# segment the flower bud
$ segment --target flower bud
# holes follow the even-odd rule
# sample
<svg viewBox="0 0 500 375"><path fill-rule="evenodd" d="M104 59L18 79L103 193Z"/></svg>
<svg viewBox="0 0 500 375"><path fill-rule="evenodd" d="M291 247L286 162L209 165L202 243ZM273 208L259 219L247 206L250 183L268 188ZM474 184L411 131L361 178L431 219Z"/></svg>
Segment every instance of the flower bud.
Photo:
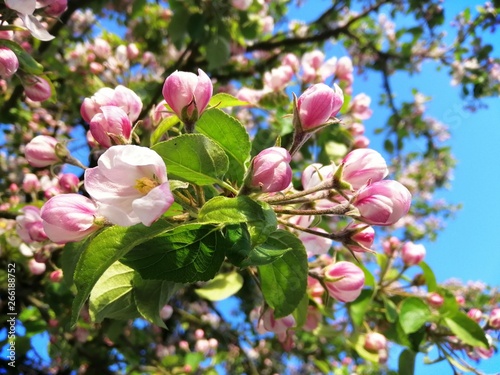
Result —
<svg viewBox="0 0 500 375"><path fill-rule="evenodd" d="M61 160L56 151L57 140L50 136L40 135L35 137L26 145L25 150L25 156L29 164L35 167L45 167L62 161Z"/></svg>
<svg viewBox="0 0 500 375"><path fill-rule="evenodd" d="M369 107L371 103L371 98L367 95L362 93L355 96L352 100L350 106L350 110L353 116L357 119L364 120L369 119L372 115L372 111Z"/></svg>
<svg viewBox="0 0 500 375"><path fill-rule="evenodd" d="M23 179L22 187L25 193L31 193L39 191L41 188L41 184L38 178L35 174L31 173L26 173Z"/></svg>
<svg viewBox="0 0 500 375"><path fill-rule="evenodd" d="M444 302L444 298L440 295L438 293L432 292L427 295L427 302L428 302L430 306L437 308L441 307L442 306Z"/></svg>
<svg viewBox="0 0 500 375"><path fill-rule="evenodd" d="M406 266L411 266L419 264L425 257L426 253L425 247L421 244L415 244L410 241L405 243L402 247L402 251L401 255L404 262Z"/></svg>
<svg viewBox="0 0 500 375"><path fill-rule="evenodd" d="M19 62L17 57L15 53L10 49L6 47L0 46L0 77L4 78L8 78L15 74L19 67Z"/></svg>
<svg viewBox="0 0 500 375"><path fill-rule="evenodd" d="M332 245L332 241L331 239L320 236L310 233L304 232L300 232L298 237L301 241L305 247L308 257L322 254L326 254ZM310 228L318 232L328 234L324 229L318 227L314 227Z"/></svg>
<svg viewBox="0 0 500 375"><path fill-rule="evenodd" d="M482 311L476 308L471 308L467 313L467 315L477 323L479 323L482 318ZM500 308L499 311L500 313Z"/></svg>
<svg viewBox="0 0 500 375"><path fill-rule="evenodd" d="M35 259L30 259L28 262L28 267L30 271L33 275L40 275L44 273L46 269L46 264L37 262Z"/></svg>
<svg viewBox="0 0 500 375"><path fill-rule="evenodd" d="M295 320L293 316L289 315L282 318L276 319L274 316L274 312L272 309L268 309L262 314L262 319L264 327L267 331L273 332L278 334L280 333L284 333L291 327L295 326Z"/></svg>
<svg viewBox="0 0 500 375"><path fill-rule="evenodd" d="M344 57L339 58L336 65L336 71L335 73L338 79L352 83L353 79L353 67L352 60L347 56L342 56Z"/></svg>
<svg viewBox="0 0 500 375"><path fill-rule="evenodd" d="M333 89L322 83L318 83L308 88L297 100L297 109L299 116L300 126L302 130L311 130L328 122L331 118L335 116L343 105L344 99L342 91L339 86L335 84Z"/></svg>
<svg viewBox="0 0 500 375"><path fill-rule="evenodd" d="M165 100L177 116L186 124L190 126L194 124L207 106L212 96L213 88L210 78L199 68L197 77L194 73L176 71L165 80L162 92Z"/></svg>
<svg viewBox="0 0 500 375"><path fill-rule="evenodd" d="M61 281L63 277L63 271L60 269L59 269L52 272L51 273L49 277L52 282L57 283Z"/></svg>
<svg viewBox="0 0 500 375"><path fill-rule="evenodd" d="M72 173L64 173L59 179L58 184L60 188L63 193L75 193L78 191L79 185L80 182L79 177Z"/></svg>
<svg viewBox="0 0 500 375"><path fill-rule="evenodd" d="M251 185L261 191L267 193L280 191L285 189L290 185L292 177L292 170L289 164L291 160L291 156L286 149L279 147L272 147L262 151L253 159L252 170Z"/></svg>
<svg viewBox="0 0 500 375"><path fill-rule="evenodd" d="M373 244L375 236L375 231L372 227L362 223L351 222L344 230L351 233L348 243L343 244L350 250L356 252L367 252L367 248L370 249ZM360 245L362 246L357 246L356 243Z"/></svg>
<svg viewBox="0 0 500 375"><path fill-rule="evenodd" d="M38 242L46 240L48 238L43 228L43 223L40 214L40 208L33 206L24 206L20 211L24 214L16 216L16 226L17 232L20 238L26 243Z"/></svg>
<svg viewBox="0 0 500 375"><path fill-rule="evenodd" d="M342 161L343 167L342 180L348 182L354 189L358 189L369 182L367 181L376 182L382 180L388 175L388 170L386 162L382 155L376 151L371 149L357 149L348 153Z"/></svg>
<svg viewBox="0 0 500 375"><path fill-rule="evenodd" d="M67 0L50 0L48 5L44 8L45 13L50 16L54 17L58 17L67 10Z"/></svg>
<svg viewBox="0 0 500 375"><path fill-rule="evenodd" d="M248 9L252 3L253 0L231 0L231 5L235 8L239 10L244 11Z"/></svg>
<svg viewBox="0 0 500 375"><path fill-rule="evenodd" d="M95 140L102 146L106 148L119 144L126 144L130 143L132 124L128 116L124 110L116 106L102 106L100 109L102 112L95 115L90 122L90 131Z"/></svg>
<svg viewBox="0 0 500 375"><path fill-rule="evenodd" d="M387 347L387 340L385 336L377 332L371 332L366 334L365 339L364 348L369 351L376 352L377 352Z"/></svg>
<svg viewBox="0 0 500 375"><path fill-rule="evenodd" d="M374 225L388 226L396 223L402 217L408 213L411 203L411 195L407 188L398 182L393 180L384 180L372 183L358 190L358 192L352 204L359 210L362 221Z"/></svg>
<svg viewBox="0 0 500 375"><path fill-rule="evenodd" d="M364 285L365 277L363 271L353 263L345 261L339 261L324 268L324 281L330 295L334 298L342 302L353 302L360 294Z"/></svg>
<svg viewBox="0 0 500 375"><path fill-rule="evenodd" d="M43 206L41 210L41 215L45 232L53 242L58 243L76 242L83 239L101 227L96 223L97 211L97 207L93 201L79 194L64 194L55 196L47 201Z"/></svg>
<svg viewBox="0 0 500 375"><path fill-rule="evenodd" d="M488 322L488 323L492 328L496 329L500 329L500 308L495 308L491 311L490 316Z"/></svg>
<svg viewBox="0 0 500 375"><path fill-rule="evenodd" d="M26 97L33 101L38 102L42 102L49 99L52 95L51 86L49 82L45 78L34 76L28 76L23 79L23 84Z"/></svg>

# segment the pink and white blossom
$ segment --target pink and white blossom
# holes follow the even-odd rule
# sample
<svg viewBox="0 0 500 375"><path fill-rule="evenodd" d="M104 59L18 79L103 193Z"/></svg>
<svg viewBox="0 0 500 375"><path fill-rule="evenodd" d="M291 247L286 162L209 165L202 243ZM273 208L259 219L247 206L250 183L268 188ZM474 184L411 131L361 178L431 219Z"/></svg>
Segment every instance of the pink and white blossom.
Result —
<svg viewBox="0 0 500 375"><path fill-rule="evenodd" d="M61 158L58 156L57 151L58 140L53 137L44 135L40 135L33 138L25 147L25 156L29 164L35 167L44 167L61 162Z"/></svg>
<svg viewBox="0 0 500 375"><path fill-rule="evenodd" d="M170 190L165 163L157 153L149 148L132 145L120 145L111 147L99 157L97 167L85 170L84 184L87 191L99 206L99 213L112 223L123 226L130 226L140 223L149 226L168 210L174 199Z"/></svg>
<svg viewBox="0 0 500 375"><path fill-rule="evenodd" d="M374 182L382 180L389 174L386 162L382 155L376 151L371 149L357 149L348 153L342 161L343 167L342 180L347 182L351 185L353 189L358 189L364 185L369 181Z"/></svg>
<svg viewBox="0 0 500 375"><path fill-rule="evenodd" d="M324 268L324 282L327 288L328 293L334 298L342 302L352 302L359 296L364 285L365 279L363 271L353 263L345 261L339 261Z"/></svg>
<svg viewBox="0 0 500 375"><path fill-rule="evenodd" d="M38 242L46 240L48 238L45 232L43 227L43 223L42 219L40 215L40 208L33 206L25 206L20 210L23 214L16 216L16 226L17 232L21 239L26 243Z"/></svg>
<svg viewBox="0 0 500 375"><path fill-rule="evenodd" d="M311 130L326 123L338 113L342 106L344 101L344 97L342 91L339 86L335 84L333 89L321 82L310 87L298 98L297 105L297 110L299 114L300 123L302 130Z"/></svg>
<svg viewBox="0 0 500 375"><path fill-rule="evenodd" d="M90 131L95 140L103 147L108 148L117 144L126 144L130 143L130 140L132 128L132 124L126 112L122 108L115 106L103 106L100 108L101 112L94 115L90 122Z"/></svg>
<svg viewBox="0 0 500 375"><path fill-rule="evenodd" d="M252 166L252 176L251 183L253 187L257 188L261 191L266 193L281 191L285 189L290 185L292 177L292 170L289 164L291 160L291 157L287 150L281 147L272 147L262 151L254 158Z"/></svg>
<svg viewBox="0 0 500 375"><path fill-rule="evenodd" d="M416 244L408 240L402 247L401 256L406 266L411 266L416 265L425 259L426 251L425 247L421 244Z"/></svg>

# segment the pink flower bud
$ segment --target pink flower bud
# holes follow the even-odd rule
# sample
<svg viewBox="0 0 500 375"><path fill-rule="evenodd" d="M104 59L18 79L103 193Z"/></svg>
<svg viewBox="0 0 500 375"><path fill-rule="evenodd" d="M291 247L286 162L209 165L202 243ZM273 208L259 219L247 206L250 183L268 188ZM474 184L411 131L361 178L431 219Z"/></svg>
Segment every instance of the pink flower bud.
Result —
<svg viewBox="0 0 500 375"><path fill-rule="evenodd" d="M272 147L262 151L254 158L252 167L253 169L253 173L251 182L252 186L258 188L263 192L277 192L285 189L290 185L292 177L292 171L290 165L291 157L286 149L279 147Z"/></svg>
<svg viewBox="0 0 500 375"><path fill-rule="evenodd" d="M369 351L377 352L387 347L387 340L385 336L377 332L371 332L366 334L365 339L364 348Z"/></svg>
<svg viewBox="0 0 500 375"><path fill-rule="evenodd" d="M314 306L309 305L307 313L306 320L304 324L303 329L305 331L311 332L315 330L318 326L321 321L322 317L322 315L318 309Z"/></svg>
<svg viewBox="0 0 500 375"><path fill-rule="evenodd" d="M45 240L48 238L43 228L43 224L42 219L40 215L40 208L33 206L24 206L20 211L24 214L16 216L16 226L17 232L19 236L25 243L40 242Z"/></svg>
<svg viewBox="0 0 500 375"><path fill-rule="evenodd" d="M363 246L357 246L354 244L349 243L345 244L348 249L355 252L366 252L366 248L370 249L373 244L375 236L375 231L372 227L367 225L363 223L359 223L351 222L344 230L352 233L350 236L350 240ZM364 227L366 227L358 232L357 230Z"/></svg>
<svg viewBox="0 0 500 375"><path fill-rule="evenodd" d="M72 173L64 173L59 179L58 183L60 188L63 193L75 193L78 191L79 185L80 182L79 177Z"/></svg>
<svg viewBox="0 0 500 375"><path fill-rule="evenodd" d="M333 89L322 83L318 83L308 88L298 99L297 104L297 108L299 115L300 123L303 130L308 130L313 129L326 123L337 114L343 104L344 99L342 91L335 83Z"/></svg>
<svg viewBox="0 0 500 375"><path fill-rule="evenodd" d="M273 332L278 334L280 333L284 333L291 327L295 326L295 320L293 316L289 315L285 317L277 319L274 316L274 312L272 309L268 309L262 314L262 319L264 327L267 331Z"/></svg>
<svg viewBox="0 0 500 375"><path fill-rule="evenodd" d="M368 185L359 189L357 194L353 202L354 206L359 210L362 220L367 223L374 225L388 226L396 223L402 217L408 213L411 203L411 195L407 188L398 182L393 180L382 180Z"/></svg>
<svg viewBox="0 0 500 375"><path fill-rule="evenodd" d="M58 17L64 13L66 11L67 7L67 0L50 0L48 4L44 9L45 13L50 16L54 17Z"/></svg>
<svg viewBox="0 0 500 375"><path fill-rule="evenodd" d="M325 56L323 52L319 50L313 50L313 51L305 53L302 57L301 61L302 65L310 66L311 67L315 70L319 70L323 63L325 58Z"/></svg>
<svg viewBox="0 0 500 375"><path fill-rule="evenodd" d="M479 323L482 318L482 311L476 308L471 308L467 313L468 316L476 322ZM499 311L500 313L500 310ZM500 321L499 322L500 324Z"/></svg>
<svg viewBox="0 0 500 375"><path fill-rule="evenodd" d="M27 193L38 192L41 188L41 184L38 178L35 174L31 173L28 173L24 175L22 186L23 190Z"/></svg>
<svg viewBox="0 0 500 375"><path fill-rule="evenodd" d="M358 119L363 120L369 119L372 115L372 111L369 107L371 102L371 98L365 94L362 93L355 96L352 100L350 106L350 110L353 116Z"/></svg>
<svg viewBox="0 0 500 375"><path fill-rule="evenodd" d="M342 160L343 168L342 179L350 184L354 189L358 189L364 185L369 181L374 182L382 180L388 175L388 170L386 162L382 155L376 151L371 149L357 149L352 151Z"/></svg>
<svg viewBox="0 0 500 375"><path fill-rule="evenodd" d="M40 135L35 137L26 145L25 150L25 156L29 164L35 167L44 167L55 164L61 162L61 158L57 155L56 148L58 141L54 138L50 136Z"/></svg>
<svg viewBox="0 0 500 375"><path fill-rule="evenodd" d="M244 11L248 9L252 3L253 0L231 0L231 5L235 8L239 10Z"/></svg>
<svg viewBox="0 0 500 375"><path fill-rule="evenodd" d="M136 44L135 43L131 43L127 45L127 51L126 49L127 54L127 58L130 60L133 60L139 57L140 53L140 52Z"/></svg>
<svg viewBox="0 0 500 375"><path fill-rule="evenodd" d="M401 244L401 242L397 237L393 236L391 236L388 240L384 240L382 244L383 249L385 254L389 256L393 256L391 255L398 249Z"/></svg>
<svg viewBox="0 0 500 375"><path fill-rule="evenodd" d="M355 137L353 143L353 148L357 149L361 149L366 148L370 145L370 139L367 137L363 135L361 135Z"/></svg>
<svg viewBox="0 0 500 375"><path fill-rule="evenodd" d="M334 298L342 302L353 302L360 294L364 285L365 279L363 271L357 266L350 262L344 261L339 261L324 268L324 281L330 295Z"/></svg>
<svg viewBox="0 0 500 375"><path fill-rule="evenodd" d="M53 197L46 202L41 209L41 215L45 232L53 242L58 243L76 242L83 239L100 228L100 225L96 224L97 211L97 207L93 201L79 194L62 194Z"/></svg>
<svg viewBox="0 0 500 375"><path fill-rule="evenodd" d="M61 281L63 277L63 271L60 269L59 269L52 272L51 273L49 277L52 282L57 283Z"/></svg>
<svg viewBox="0 0 500 375"><path fill-rule="evenodd" d="M107 151L102 154L98 161L98 166L85 170L84 184L87 191L90 195L99 205L99 212L112 223L123 226L131 226L141 222L148 227L169 209L174 200L169 185L165 163L157 153L149 148L132 145L111 146Z"/></svg>
<svg viewBox="0 0 500 375"><path fill-rule="evenodd" d="M207 106L212 96L213 88L210 78L199 68L197 77L194 73L186 72L181 72L177 71L170 75L165 81L162 92L165 100L179 118L186 123L192 123L196 122L201 114Z"/></svg>
<svg viewBox="0 0 500 375"><path fill-rule="evenodd" d="M286 65L291 67L294 72L300 71L299 70L300 66L300 62L296 55L295 55L292 53L288 53L283 57L282 62L281 60L282 65Z"/></svg>
<svg viewBox="0 0 500 375"><path fill-rule="evenodd" d="M42 102L49 99L52 95L50 83L44 78L35 76L28 76L23 79L23 84L26 97L33 101L38 102Z"/></svg>
<svg viewBox="0 0 500 375"><path fill-rule="evenodd" d="M28 262L28 267L30 271L33 275L39 275L43 274L46 270L46 264L37 262L35 259L30 259Z"/></svg>
<svg viewBox="0 0 500 375"><path fill-rule="evenodd" d="M338 59L336 66L336 71L335 73L338 79L352 83L353 79L353 66L352 61L348 56L344 56Z"/></svg>
<svg viewBox="0 0 500 375"><path fill-rule="evenodd" d="M303 243L307 253L308 257L315 255L326 254L332 245L332 240L327 238L310 233L304 232L300 232L298 237ZM327 233L323 228L314 227L310 229L313 229L318 232Z"/></svg>
<svg viewBox="0 0 500 375"><path fill-rule="evenodd" d="M492 328L496 329L500 329L500 308L495 308L491 311L490 316L488 322L488 323Z"/></svg>
<svg viewBox="0 0 500 375"><path fill-rule="evenodd" d="M438 293L432 292L427 295L427 300L430 306L437 308L441 307L442 306L444 302L444 298L440 295Z"/></svg>
<svg viewBox="0 0 500 375"><path fill-rule="evenodd" d="M8 78L15 74L19 67L19 62L17 57L15 53L10 49L6 47L0 46L0 77Z"/></svg>
<svg viewBox="0 0 500 375"><path fill-rule="evenodd" d="M402 251L401 255L404 262L406 266L411 266L416 265L425 259L426 251L425 247L421 244L415 244L410 241L405 243L402 247Z"/></svg>
<svg viewBox="0 0 500 375"><path fill-rule="evenodd" d="M131 122L124 110L119 107L113 106L102 106L100 109L103 113L97 113L90 122L90 131L95 140L103 147L108 148L117 144L128 144L130 141L132 126Z"/></svg>
<svg viewBox="0 0 500 375"><path fill-rule="evenodd" d="M168 305L165 305L160 311L160 316L163 320L167 320L170 319L173 313L173 309L172 306Z"/></svg>
<svg viewBox="0 0 500 375"><path fill-rule="evenodd" d="M267 89L273 91L279 91L284 89L291 80L293 76L293 70L290 66L285 65L271 70L271 72L266 72L264 75L264 82L265 90Z"/></svg>

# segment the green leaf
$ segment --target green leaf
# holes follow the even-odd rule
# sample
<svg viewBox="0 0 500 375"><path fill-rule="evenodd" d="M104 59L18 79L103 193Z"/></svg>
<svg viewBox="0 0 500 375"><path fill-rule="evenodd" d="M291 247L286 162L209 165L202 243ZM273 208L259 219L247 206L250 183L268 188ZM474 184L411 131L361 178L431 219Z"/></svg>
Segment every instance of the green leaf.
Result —
<svg viewBox="0 0 500 375"><path fill-rule="evenodd" d="M73 302L71 325L76 324L79 313L83 305L89 296L95 284L108 268L117 260L137 245L171 228L170 224L160 220L154 223L150 228L140 224L130 227L123 227L115 226L107 228L102 231L97 235L85 246L77 263L74 274L73 279L77 289L77 294Z"/></svg>
<svg viewBox="0 0 500 375"><path fill-rule="evenodd" d="M228 241L231 245L226 251L226 255L228 259L233 265L240 266L243 261L248 257L250 252L252 248L251 243L251 238L248 229L247 225L244 223L240 223L242 224L228 225L223 229L224 235Z"/></svg>
<svg viewBox="0 0 500 375"><path fill-rule="evenodd" d="M162 136L171 128L176 125L180 121L178 117L176 115L172 115L163 119L151 135L150 140L150 142L151 146L152 146L159 142Z"/></svg>
<svg viewBox="0 0 500 375"><path fill-rule="evenodd" d="M188 10L182 6L177 8L173 15L168 27L169 38L174 45L177 49L181 49L186 35L187 29L187 24L186 20L189 18L190 14Z"/></svg>
<svg viewBox="0 0 500 375"><path fill-rule="evenodd" d="M91 242L91 239L95 236L89 236L83 240L79 242L67 243L64 247L61 257L61 262L63 273L64 280L69 286L73 285L73 278L77 264L82 254L86 249Z"/></svg>
<svg viewBox="0 0 500 375"><path fill-rule="evenodd" d="M0 39L0 46L4 46L12 50L16 55L19 61L19 69L29 74L35 75L39 75L43 74L44 69L42 65L35 60L27 51L23 49L20 45L13 41L5 39Z"/></svg>
<svg viewBox="0 0 500 375"><path fill-rule="evenodd" d="M301 247L287 252L280 258L268 265L259 266L258 268L262 292L266 302L274 311L275 318L281 318L290 314L297 308L306 292L308 269L307 257L303 244Z"/></svg>
<svg viewBox="0 0 500 375"><path fill-rule="evenodd" d="M360 356L364 359L371 362L378 363L379 361L379 357L378 353L369 351L368 350L364 348L365 339L365 335L356 335L352 338L352 342L350 342L350 344L359 355Z"/></svg>
<svg viewBox="0 0 500 375"><path fill-rule="evenodd" d="M225 93L218 93L214 95L213 95L209 102L209 106L212 107L218 108L218 109L231 107L238 106L246 106L250 105L250 103L240 100L233 96L229 94ZM207 111L203 112L206 113Z"/></svg>
<svg viewBox="0 0 500 375"><path fill-rule="evenodd" d="M396 305L389 298L383 297L385 312L386 319L391 323L395 323L396 322L398 318L398 314Z"/></svg>
<svg viewBox="0 0 500 375"><path fill-rule="evenodd" d="M398 364L398 375L412 375L414 374L415 366L415 360L416 354L408 349L404 349L406 350L402 351L399 357Z"/></svg>
<svg viewBox="0 0 500 375"><path fill-rule="evenodd" d="M169 176L198 185L210 185L218 182L220 177L224 175L228 169L229 165L229 161L223 149L214 142L202 134L184 134L164 142L160 142L152 147L163 159L166 165Z"/></svg>
<svg viewBox="0 0 500 375"><path fill-rule="evenodd" d="M138 311L143 318L160 327L166 328L165 324L160 316L160 311L168 302L173 295L182 285L170 281L154 280L145 280L141 278L139 274L135 271L133 281L133 295Z"/></svg>
<svg viewBox="0 0 500 375"><path fill-rule="evenodd" d="M276 215L270 206L263 202L258 202L246 196L240 196L233 198L218 196L208 201L200 210L198 216L198 221L204 223L230 224L247 223L252 242L254 246L267 240L268 236L277 229L277 220Z"/></svg>
<svg viewBox="0 0 500 375"><path fill-rule="evenodd" d="M212 108L204 112L196 124L196 130L208 137L220 146L225 152L229 159L229 169L226 178L241 184L245 173L246 167L250 158L251 144L248 133L240 122L227 114L220 109L216 108Z"/></svg>
<svg viewBox="0 0 500 375"><path fill-rule="evenodd" d="M363 289L359 297L354 301L348 304L349 308L350 315L354 324L358 327L362 325L366 313L370 307L372 302L373 290L371 289Z"/></svg>
<svg viewBox="0 0 500 375"><path fill-rule="evenodd" d="M293 312L293 317L295 318L296 326L297 328L301 328L306 322L308 313L309 299L309 297L307 293L305 293L302 298L297 307Z"/></svg>
<svg viewBox="0 0 500 375"><path fill-rule="evenodd" d="M359 267L361 268L364 273L365 279L365 286L368 287L375 288L376 283L375 278L371 272L365 267L363 263L359 263L358 266Z"/></svg>
<svg viewBox="0 0 500 375"><path fill-rule="evenodd" d="M140 244L124 256L120 261L138 271L143 279L167 280L182 283L189 283L197 281L208 281L216 275L225 257L225 251L230 244L217 227L213 225L194 223L180 226Z"/></svg>
<svg viewBox="0 0 500 375"><path fill-rule="evenodd" d="M220 37L216 36L212 36L212 37L206 46L206 55L208 62L208 70L213 70L218 68L226 64L230 56L230 50L229 41L225 38Z"/></svg>
<svg viewBox="0 0 500 375"><path fill-rule="evenodd" d="M405 333L408 334L415 332L421 328L425 323L431 319L431 310L425 302L420 299L416 297L409 297L404 300L401 304L400 309L399 322Z"/></svg>
<svg viewBox="0 0 500 375"><path fill-rule="evenodd" d="M92 290L90 297L89 309L92 320L99 323L105 318L121 319L123 320L136 318L140 316L137 310L132 293L132 280L134 276L134 270L124 265L119 262L115 262L107 269L99 279Z"/></svg>
<svg viewBox="0 0 500 375"><path fill-rule="evenodd" d="M464 313L459 311L453 316L444 318L446 324L455 335L462 341L466 344L476 347L489 348L489 344L484 331L478 324Z"/></svg>
<svg viewBox="0 0 500 375"><path fill-rule="evenodd" d="M434 273L430 267L424 262L423 261L419 263L419 265L423 272L426 284L429 292L433 292L436 291L437 287L437 282Z"/></svg>
<svg viewBox="0 0 500 375"><path fill-rule="evenodd" d="M201 297L211 301L218 301L223 300L235 294L242 288L243 284L243 278L238 272L234 271L229 273L222 273L217 275L214 279L210 280L207 284L202 287L194 290Z"/></svg>
<svg viewBox="0 0 500 375"><path fill-rule="evenodd" d="M281 230L277 230L269 235L266 241L252 249L248 255L248 258L239 264L240 267L259 266L272 263L280 258L289 251L303 248L302 242L293 234L287 231Z"/></svg>

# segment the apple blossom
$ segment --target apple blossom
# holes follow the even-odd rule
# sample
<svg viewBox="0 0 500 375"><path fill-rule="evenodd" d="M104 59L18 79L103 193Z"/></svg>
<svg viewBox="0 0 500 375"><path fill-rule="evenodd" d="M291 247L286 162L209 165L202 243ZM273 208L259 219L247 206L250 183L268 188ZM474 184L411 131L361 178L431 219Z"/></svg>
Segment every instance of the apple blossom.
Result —
<svg viewBox="0 0 500 375"><path fill-rule="evenodd" d="M476 308L471 308L467 313L467 315L477 323L479 323L482 318L482 311ZM492 311L493 313L493 310Z"/></svg>
<svg viewBox="0 0 500 375"><path fill-rule="evenodd" d="M188 72L176 71L169 76L165 81L162 91L164 98L175 114L188 126L187 130L192 132L191 128L206 108L212 96L213 90L212 82L205 72L198 68L198 77L194 73Z"/></svg>
<svg viewBox="0 0 500 375"><path fill-rule="evenodd" d="M262 315L262 319L264 327L267 331L270 331L278 334L286 332L290 328L296 325L295 319L291 314L282 318L276 319L274 316L274 311L268 307Z"/></svg>
<svg viewBox="0 0 500 375"><path fill-rule="evenodd" d="M60 176L58 181L58 185L62 192L65 193L76 193L78 190L80 182L79 177L72 173L65 173Z"/></svg>
<svg viewBox="0 0 500 375"><path fill-rule="evenodd" d="M387 340L385 336L377 332L368 332L365 337L364 348L369 351L377 352L387 347Z"/></svg>
<svg viewBox="0 0 500 375"><path fill-rule="evenodd" d="M15 53L10 49L6 47L0 46L0 77L7 78L11 77L16 72L19 67L19 61Z"/></svg>
<svg viewBox="0 0 500 375"><path fill-rule="evenodd" d="M371 149L356 149L347 154L342 161L343 166L342 175L342 180L347 182L351 185L353 189L358 189L364 185L369 181L374 182L382 180L389 174L386 162L382 155L376 151Z"/></svg>
<svg viewBox="0 0 500 375"><path fill-rule="evenodd" d="M33 206L25 206L20 210L23 214L16 216L16 226L17 232L22 240L26 243L38 242L46 240L48 238L45 232L43 227L43 223L42 219L40 215L40 208Z"/></svg>
<svg viewBox="0 0 500 375"><path fill-rule="evenodd" d="M407 241L402 247L401 256L406 266L411 266L416 265L422 261L425 257L426 253L425 247L421 244L415 244L411 241Z"/></svg>
<svg viewBox="0 0 500 375"><path fill-rule="evenodd" d="M328 293L334 298L342 302L352 302L359 296L364 285L365 279L363 271L353 263L345 261L340 261L335 263L331 264L324 268L324 282L327 288Z"/></svg>
<svg viewBox="0 0 500 375"><path fill-rule="evenodd" d="M64 155L67 154L67 150L53 137L44 135L38 135L31 140L25 147L25 156L29 164L35 167L44 167L61 162Z"/></svg>
<svg viewBox="0 0 500 375"><path fill-rule="evenodd" d="M344 230L351 233L349 239L350 241L345 242L344 245L350 250L356 252L365 252L372 247L374 241L375 235L375 231L372 227L362 223L351 222Z"/></svg>
<svg viewBox="0 0 500 375"><path fill-rule="evenodd" d="M488 323L492 328L496 329L500 329L500 308L494 308L490 313Z"/></svg>
<svg viewBox="0 0 500 375"><path fill-rule="evenodd" d="M376 225L386 226L394 224L402 217L408 213L411 203L411 195L407 188L397 181L391 180L383 180L366 185L359 190L352 203L360 211L361 220L369 224Z"/></svg>
<svg viewBox="0 0 500 375"><path fill-rule="evenodd" d="M231 0L231 5L235 8L239 10L244 11L248 9L252 3L253 0Z"/></svg>
<svg viewBox="0 0 500 375"><path fill-rule="evenodd" d="M444 302L444 298L439 294L434 292L427 294L427 302L428 302L430 306L437 308L441 307L442 306Z"/></svg>
<svg viewBox="0 0 500 375"><path fill-rule="evenodd" d="M52 282L56 283L61 281L63 277L63 271L60 269L59 269L52 272L51 273L49 277Z"/></svg>
<svg viewBox="0 0 500 375"><path fill-rule="evenodd" d="M98 217L97 207L93 201L83 195L77 194L61 194L53 197L44 204L41 209L41 217L43 221L43 227L49 239L56 243L76 242L83 239L100 228L102 225L103 219Z"/></svg>
<svg viewBox="0 0 500 375"><path fill-rule="evenodd" d="M46 265L47 264L38 262L34 259L30 259L28 262L28 268L30 272L34 275L42 275L46 270Z"/></svg>
<svg viewBox="0 0 500 375"><path fill-rule="evenodd" d="M352 61L348 56L344 56L340 58L339 58L336 65L336 71L335 73L338 79L344 81L349 82L347 83L352 84L353 80L353 66Z"/></svg>
<svg viewBox="0 0 500 375"><path fill-rule="evenodd" d="M297 100L297 111L299 115L300 126L302 130L309 131L326 123L338 113L343 104L344 100L343 93L339 86L335 84L333 89L323 83L318 83L308 88Z"/></svg>
<svg viewBox="0 0 500 375"><path fill-rule="evenodd" d="M369 119L372 115L373 111L369 107L371 102L371 98L367 95L362 93L355 96L352 100L350 106L350 110L353 116L358 119L363 120Z"/></svg>
<svg viewBox="0 0 500 375"><path fill-rule="evenodd" d="M263 192L267 193L281 191L285 189L290 185L292 177L292 171L290 165L291 157L286 149L279 147L271 147L260 152L254 159L252 165L252 170L251 185Z"/></svg>
<svg viewBox="0 0 500 375"><path fill-rule="evenodd" d="M28 173L24 175L22 186L23 190L27 193L31 193L39 191L41 189L41 185L40 181L36 175L32 173Z"/></svg>
<svg viewBox="0 0 500 375"><path fill-rule="evenodd" d="M97 167L85 170L84 184L87 191L99 206L99 213L108 219L111 223L123 226L130 226L141 222L148 227L169 209L174 199L170 190L165 163L157 153L149 148L132 145L119 145L111 147L100 156Z"/></svg>
<svg viewBox="0 0 500 375"><path fill-rule="evenodd" d="M36 76L25 76L22 81L26 97L33 101L38 102L42 102L47 100L52 96L51 86L49 82L44 78Z"/></svg>
<svg viewBox="0 0 500 375"><path fill-rule="evenodd" d="M308 257L315 255L326 254L332 245L332 240L328 238L305 232L300 232L298 237L302 242L306 250ZM323 228L314 227L310 228L318 232L328 234Z"/></svg>
<svg viewBox="0 0 500 375"><path fill-rule="evenodd" d="M132 128L132 124L126 113L122 108L115 106L103 106L100 108L101 112L94 115L90 122L90 131L95 140L103 147L108 148L117 144L126 144L130 143L130 140Z"/></svg>

